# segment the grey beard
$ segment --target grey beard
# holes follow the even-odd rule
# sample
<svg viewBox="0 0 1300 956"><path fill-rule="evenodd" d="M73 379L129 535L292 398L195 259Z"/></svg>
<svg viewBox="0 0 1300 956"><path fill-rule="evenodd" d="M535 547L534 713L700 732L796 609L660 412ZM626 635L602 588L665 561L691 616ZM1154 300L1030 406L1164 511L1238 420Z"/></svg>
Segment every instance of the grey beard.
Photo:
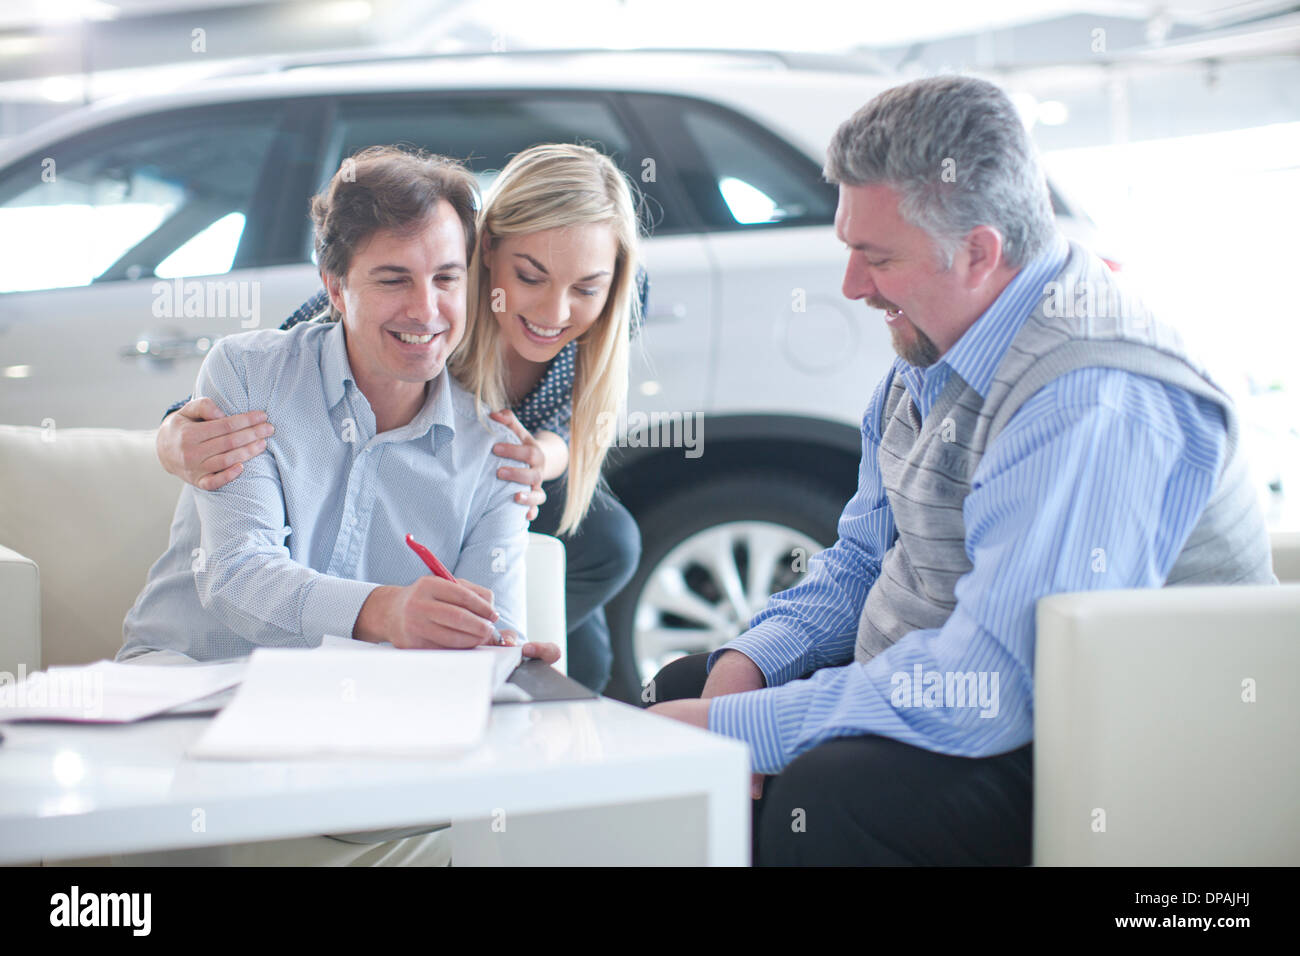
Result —
<svg viewBox="0 0 1300 956"><path fill-rule="evenodd" d="M891 333L895 350L905 361L914 366L924 368L931 366L937 362L941 354L935 343L918 328L908 320L914 335L914 340L906 345L901 345L899 333L891 328Z"/></svg>

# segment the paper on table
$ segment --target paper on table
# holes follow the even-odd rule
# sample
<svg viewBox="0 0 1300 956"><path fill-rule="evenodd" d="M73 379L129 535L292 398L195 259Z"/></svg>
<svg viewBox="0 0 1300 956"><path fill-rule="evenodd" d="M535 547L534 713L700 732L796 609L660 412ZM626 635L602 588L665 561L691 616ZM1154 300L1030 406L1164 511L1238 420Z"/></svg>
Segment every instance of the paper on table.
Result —
<svg viewBox="0 0 1300 956"><path fill-rule="evenodd" d="M0 721L25 720L51 720L114 723L135 721L208 696L240 683L246 661L188 666L151 666L102 660L86 666L54 667L31 675L20 683L12 684L0 680Z"/></svg>
<svg viewBox="0 0 1300 956"><path fill-rule="evenodd" d="M431 757L460 753L477 745L485 733L489 713L494 664L491 656L455 651L428 651L398 655L323 647L314 649L255 649L236 697L214 720L189 753L193 757L236 760L330 757Z"/></svg>
<svg viewBox="0 0 1300 956"><path fill-rule="evenodd" d="M495 662L492 702L530 702L533 698L522 688L507 682L512 672L522 662L522 648L517 646L480 645L473 652L492 656ZM333 635L324 635L320 648L345 650L368 649L382 649L397 650L391 643L376 644ZM465 653L462 651L454 651L450 653Z"/></svg>

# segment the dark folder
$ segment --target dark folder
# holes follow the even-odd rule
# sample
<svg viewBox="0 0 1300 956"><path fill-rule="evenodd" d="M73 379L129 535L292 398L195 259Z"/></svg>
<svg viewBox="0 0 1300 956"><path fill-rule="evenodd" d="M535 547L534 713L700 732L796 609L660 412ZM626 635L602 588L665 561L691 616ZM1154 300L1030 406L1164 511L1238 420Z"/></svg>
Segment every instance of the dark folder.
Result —
<svg viewBox="0 0 1300 956"><path fill-rule="evenodd" d="M537 659L524 660L507 679L530 695L533 701L554 701L596 699L599 695L556 670L551 666Z"/></svg>

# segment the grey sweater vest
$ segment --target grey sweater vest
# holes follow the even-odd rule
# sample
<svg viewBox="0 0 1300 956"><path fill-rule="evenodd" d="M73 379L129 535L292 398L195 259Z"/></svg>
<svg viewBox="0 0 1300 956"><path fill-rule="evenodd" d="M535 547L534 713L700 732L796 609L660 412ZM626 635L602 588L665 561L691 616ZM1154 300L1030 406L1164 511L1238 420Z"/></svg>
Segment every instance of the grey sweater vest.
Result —
<svg viewBox="0 0 1300 956"><path fill-rule="evenodd" d="M1228 431L1225 461L1209 500L1172 567L1165 585L1274 583L1267 530L1238 445L1238 422L1231 400L1185 352L1178 332L1154 319L1141 304L1123 294L1106 265L1073 242L1067 259L1000 361L985 399L953 372L923 423L899 376L894 377L884 403L878 461L898 535L882 559L879 577L868 593L859 622L855 659L864 663L914 629L941 627L955 608L955 582L972 568L966 553L962 505L984 451L1024 402L1051 381L1081 367L1112 367L1155 378L1217 402L1223 410Z"/></svg>

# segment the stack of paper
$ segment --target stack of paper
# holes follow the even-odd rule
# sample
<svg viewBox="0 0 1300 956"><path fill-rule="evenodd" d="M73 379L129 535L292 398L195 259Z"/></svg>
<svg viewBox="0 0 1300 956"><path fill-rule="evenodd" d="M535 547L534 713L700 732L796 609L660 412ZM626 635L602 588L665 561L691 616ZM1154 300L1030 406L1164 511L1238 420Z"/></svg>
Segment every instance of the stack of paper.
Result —
<svg viewBox="0 0 1300 956"><path fill-rule="evenodd" d="M492 702L527 702L533 700L528 693L516 685L507 682L513 671L522 662L522 650L520 646L481 645L473 649L473 653L491 656L495 660ZM331 635L324 635L320 648L341 650L372 649L399 651L390 643L377 644ZM407 650L402 653L425 653L421 651ZM465 653L465 651L455 651L452 653Z"/></svg>
<svg viewBox="0 0 1300 956"><path fill-rule="evenodd" d="M354 649L323 647L315 649L255 649L234 700L219 714L189 753L194 757L235 760L331 757L437 757L471 750L485 735L499 655L429 650L398 653L359 653Z"/></svg>
<svg viewBox="0 0 1300 956"><path fill-rule="evenodd" d="M139 720L203 698L239 683L246 665L245 661L185 667L120 663L104 660L90 665L75 667L53 667L10 683L10 675L0 673L0 721L25 720L52 720L113 723Z"/></svg>

